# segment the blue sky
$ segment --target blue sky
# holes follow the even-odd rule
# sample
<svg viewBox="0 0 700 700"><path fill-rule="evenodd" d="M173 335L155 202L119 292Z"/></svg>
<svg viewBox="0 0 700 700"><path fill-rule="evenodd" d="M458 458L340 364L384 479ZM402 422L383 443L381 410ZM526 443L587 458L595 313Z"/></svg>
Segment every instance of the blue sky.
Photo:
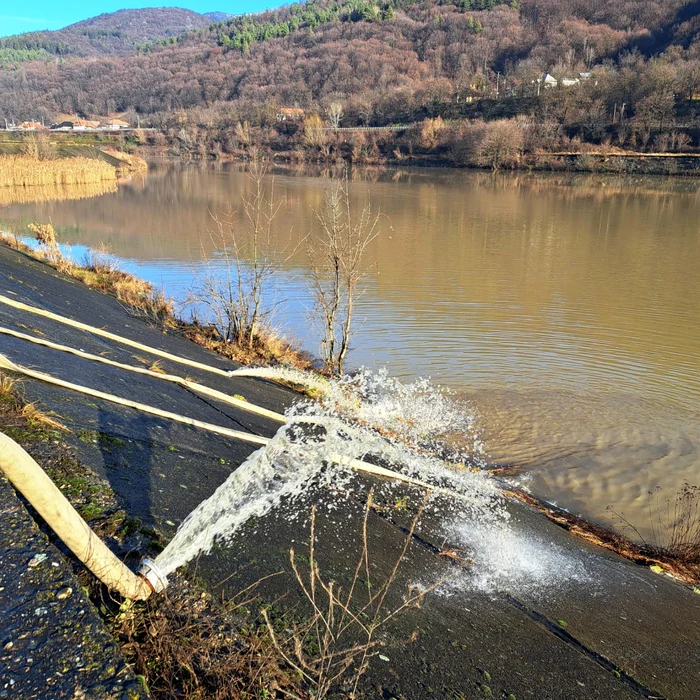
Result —
<svg viewBox="0 0 700 700"><path fill-rule="evenodd" d="M11 2L3 2L0 11L0 37L19 33L49 29L58 29L93 16L122 9L170 6L164 1L151 3L125 0L96 0L88 4L82 0L35 0L31 3ZM184 0L173 5L202 13L216 11L238 14L259 11L284 4L284 0Z"/></svg>

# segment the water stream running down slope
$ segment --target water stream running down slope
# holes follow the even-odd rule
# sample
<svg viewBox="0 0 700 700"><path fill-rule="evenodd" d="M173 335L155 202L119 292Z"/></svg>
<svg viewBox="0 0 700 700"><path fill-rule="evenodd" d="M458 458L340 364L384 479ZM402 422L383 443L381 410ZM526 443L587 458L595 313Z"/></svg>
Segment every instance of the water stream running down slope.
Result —
<svg viewBox="0 0 700 700"><path fill-rule="evenodd" d="M253 453L211 496L194 510L181 525L173 539L157 559L158 565L166 575L201 554L210 551L214 543L229 541L249 518L263 516L285 500L299 498L313 484L326 484L341 492L352 480L351 460L367 460L456 494L461 514L484 523L505 523L508 518L498 487L478 465L479 459L462 453L445 458L446 452L439 439L451 431L459 430L465 433L472 430L472 417L426 380L405 384L388 377L386 370L375 374L363 369L357 375L325 384L326 392L319 401L301 401L287 412L288 420L267 445ZM276 374L266 369L265 377L290 380L289 371L282 370ZM293 381L305 384L308 377L297 371Z"/></svg>
<svg viewBox="0 0 700 700"><path fill-rule="evenodd" d="M287 412L288 419L269 443L255 452L205 501L184 520L170 543L155 561L166 576L217 544L229 543L249 519L263 517L284 502L289 504L307 494L311 486L325 486L340 499L350 490L355 475L350 462L359 459L375 463L435 487L426 508L439 519L443 533L453 536L474 558L473 584L484 590L505 590L520 583L538 588L555 584L563 577L570 581L586 579L584 565L566 552L552 552L548 543L527 540L526 556L513 556L521 537L509 524L510 517L497 484L484 470L479 437L474 432L473 415L424 378L408 384L389 377L385 370L375 373L365 370L337 381L324 381L325 394L317 401L301 401ZM454 432L470 436L474 447L467 452L452 452L443 440ZM302 373L267 369L263 376L303 384L316 381ZM394 489L397 481L381 480L379 489Z"/></svg>

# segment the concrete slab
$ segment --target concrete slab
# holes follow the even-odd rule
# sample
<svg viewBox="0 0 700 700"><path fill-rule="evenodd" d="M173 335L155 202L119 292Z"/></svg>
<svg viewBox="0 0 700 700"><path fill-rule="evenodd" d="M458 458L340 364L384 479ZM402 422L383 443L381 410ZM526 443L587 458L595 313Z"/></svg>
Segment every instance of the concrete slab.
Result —
<svg viewBox="0 0 700 700"><path fill-rule="evenodd" d="M447 502L424 516L399 575L393 599L395 605L409 584L430 582L453 566L440 553L445 547L476 552L474 569L460 570L450 586L396 619L383 635L385 661L374 657L364 686L369 697L422 698L516 697L557 698L698 697L698 667L692 661L700 655L699 597L686 588L579 541L519 503L509 505L514 521L506 555L520 557L490 589L478 581L485 570L474 544ZM139 413L97 400L93 402L35 381L26 381L27 397L60 414L74 430L72 441L82 460L107 477L129 514L156 524L167 538L195 506L210 495L256 447ZM288 552L292 545L302 552L308 537L307 513L312 503L319 504L326 523L319 535L319 560L323 569L345 585L356 557L364 494L373 480L357 478L353 499L325 490L309 492L306 500L279 509L257 522L249 522L233 542L196 562L197 572L214 589L236 569L243 572L223 586L232 589L277 571L289 571ZM0 247L0 293L13 292L17 298L203 362L227 368L232 364L178 337L169 336L129 316L113 299L97 294L12 251ZM45 349L0 336L0 349L17 361L81 383L230 427L272 436L277 426L272 422L202 400L183 389ZM371 536L377 576L386 573L403 544L407 514L389 507L371 518ZM295 399L295 394L268 382L248 379L229 380L188 370L197 380L279 411ZM43 332L56 341L76 346L76 333L49 321L0 307L0 324ZM126 362L137 361L129 350L82 333L78 347ZM274 578L264 588L272 599L282 594L299 604L299 588L288 575ZM543 557L533 563L540 578L533 583L531 570L523 562L529 557ZM551 569L556 586L545 582L547 566ZM183 376L183 367L163 365L169 371ZM403 493L392 487L386 499ZM413 504L417 495L406 489Z"/></svg>
<svg viewBox="0 0 700 700"><path fill-rule="evenodd" d="M89 698L100 700L144 698L148 696L127 667L121 653L60 552L46 538L20 502L6 479L0 475L0 680L0 698Z"/></svg>

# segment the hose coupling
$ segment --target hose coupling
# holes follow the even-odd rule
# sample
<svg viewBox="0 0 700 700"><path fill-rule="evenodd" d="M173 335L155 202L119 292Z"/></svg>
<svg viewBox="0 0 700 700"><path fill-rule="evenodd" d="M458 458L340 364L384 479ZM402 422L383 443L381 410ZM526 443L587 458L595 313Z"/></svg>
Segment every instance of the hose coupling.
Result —
<svg viewBox="0 0 700 700"><path fill-rule="evenodd" d="M167 587L169 582L165 574L159 569L154 560L148 557L144 557L141 562L141 567L138 572L139 575L144 578L153 591L155 593L159 593Z"/></svg>

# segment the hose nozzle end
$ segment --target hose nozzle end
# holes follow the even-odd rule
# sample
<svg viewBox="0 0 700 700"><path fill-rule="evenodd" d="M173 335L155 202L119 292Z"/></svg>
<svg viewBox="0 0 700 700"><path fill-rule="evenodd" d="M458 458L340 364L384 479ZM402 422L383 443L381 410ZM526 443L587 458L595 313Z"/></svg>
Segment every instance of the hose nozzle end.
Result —
<svg viewBox="0 0 700 700"><path fill-rule="evenodd" d="M165 574L159 569L154 560L148 557L144 557L141 562L141 567L138 572L139 575L143 577L152 589L154 593L159 593L167 587L169 582Z"/></svg>

